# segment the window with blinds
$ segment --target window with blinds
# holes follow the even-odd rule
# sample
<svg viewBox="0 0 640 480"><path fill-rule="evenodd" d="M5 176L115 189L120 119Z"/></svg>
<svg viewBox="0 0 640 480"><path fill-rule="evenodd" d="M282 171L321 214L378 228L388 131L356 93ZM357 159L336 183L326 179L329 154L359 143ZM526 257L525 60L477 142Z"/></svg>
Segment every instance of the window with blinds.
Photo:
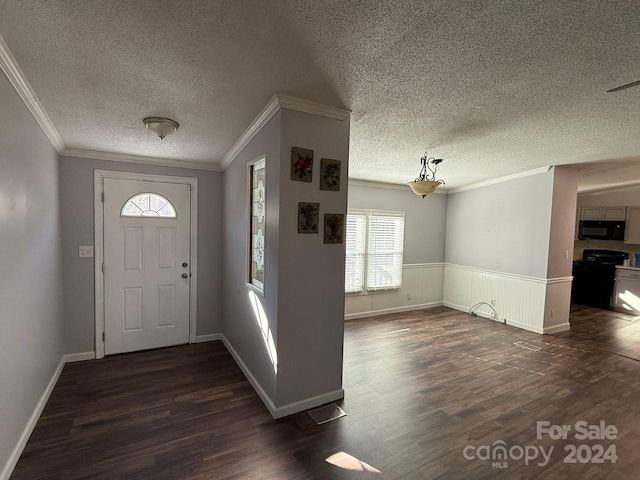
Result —
<svg viewBox="0 0 640 480"><path fill-rule="evenodd" d="M346 244L346 266L345 293L351 293L369 291L396 289L401 287L402 279L403 250L404 236L404 212L356 211L349 211L347 217Z"/></svg>
<svg viewBox="0 0 640 480"><path fill-rule="evenodd" d="M365 253L366 231L365 227L366 217L364 212L347 213L346 232L346 255L345 278L345 293L353 293L363 291L364 283L364 265Z"/></svg>

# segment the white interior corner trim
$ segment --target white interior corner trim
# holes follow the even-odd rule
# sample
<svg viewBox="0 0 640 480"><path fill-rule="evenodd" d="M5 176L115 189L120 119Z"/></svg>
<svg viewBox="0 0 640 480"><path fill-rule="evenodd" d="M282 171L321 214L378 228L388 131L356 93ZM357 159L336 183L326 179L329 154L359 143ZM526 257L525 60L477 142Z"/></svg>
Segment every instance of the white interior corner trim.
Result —
<svg viewBox="0 0 640 480"><path fill-rule="evenodd" d="M220 164L222 170L226 169L251 140L264 126L280 108L284 108L340 120L343 120L350 117L351 111L329 106L280 94L274 94L264 108L260 112L249 126L223 158Z"/></svg>
<svg viewBox="0 0 640 480"><path fill-rule="evenodd" d="M414 195L409 186L403 183L400 184L396 183L390 183L360 179L353 178L349 178L348 182L349 186L354 186L371 188L375 188L395 190L405 191ZM444 190L439 188L432 193L437 194L441 194L445 195L449 193L449 190Z"/></svg>
<svg viewBox="0 0 640 480"><path fill-rule="evenodd" d="M305 411L312 408L334 401L344 398L344 389L340 389L300 401L288 404L281 407L277 407L275 412L272 414L275 419L281 418L286 416Z"/></svg>
<svg viewBox="0 0 640 480"><path fill-rule="evenodd" d="M279 103L280 107L302 112L339 120L344 120L350 117L352 111L345 109L326 105L281 94L276 94L275 96Z"/></svg>
<svg viewBox="0 0 640 480"><path fill-rule="evenodd" d="M64 148L64 144L61 137L57 131L18 64L16 60L2 36L0 34L0 68L5 74L7 78L12 85L58 153L62 152Z"/></svg>
<svg viewBox="0 0 640 480"><path fill-rule="evenodd" d="M196 343L201 343L220 340L222 339L222 335L219 333L213 333L215 334L199 335L196 338Z"/></svg>
<svg viewBox="0 0 640 480"><path fill-rule="evenodd" d="M62 156L112 161L117 162L132 163L163 166L210 171L222 171L219 162L215 161L209 162L201 162L195 161L166 159L141 156L108 152L66 148L59 154Z"/></svg>
<svg viewBox="0 0 640 480"><path fill-rule="evenodd" d="M221 339L225 347L234 359L244 374L247 379L263 402L270 413L275 418L276 409L275 405L246 365L226 337L222 333Z"/></svg>
<svg viewBox="0 0 640 480"><path fill-rule="evenodd" d="M455 188L448 190L448 193L453 194L465 191L484 187L492 185L510 181L521 178L540 174L548 172L553 166L545 166L522 172L500 177L484 181Z"/></svg>
<svg viewBox="0 0 640 480"><path fill-rule="evenodd" d="M96 359L96 355L95 351L90 351L88 352L84 352L69 354L65 354L63 358L65 364L70 363L84 361Z"/></svg>
<svg viewBox="0 0 640 480"><path fill-rule="evenodd" d="M9 480L10 477L18 461L20 456L24 449L30 436L33 431L48 400L56 384L65 364L63 357L58 364L48 384L36 405L34 410L25 427L14 449L9 457L0 474L0 480Z"/></svg>

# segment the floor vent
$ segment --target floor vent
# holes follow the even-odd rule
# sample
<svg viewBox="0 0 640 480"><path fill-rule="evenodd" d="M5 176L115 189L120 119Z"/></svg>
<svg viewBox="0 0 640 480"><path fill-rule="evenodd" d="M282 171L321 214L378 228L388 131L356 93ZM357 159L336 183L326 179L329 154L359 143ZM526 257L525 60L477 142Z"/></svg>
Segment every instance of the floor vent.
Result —
<svg viewBox="0 0 640 480"><path fill-rule="evenodd" d="M518 346L518 347L533 351L539 351L542 349L541 348L534 345L529 344L523 341L519 341L514 343L514 345Z"/></svg>
<svg viewBox="0 0 640 480"><path fill-rule="evenodd" d="M312 410L307 411L308 414L317 425L323 424L347 415L336 403L332 403Z"/></svg>

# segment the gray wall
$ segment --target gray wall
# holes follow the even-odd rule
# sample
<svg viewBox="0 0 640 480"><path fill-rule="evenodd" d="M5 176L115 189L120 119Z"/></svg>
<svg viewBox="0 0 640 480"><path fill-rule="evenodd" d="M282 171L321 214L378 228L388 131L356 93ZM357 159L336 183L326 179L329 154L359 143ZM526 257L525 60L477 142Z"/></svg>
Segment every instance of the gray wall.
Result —
<svg viewBox="0 0 640 480"><path fill-rule="evenodd" d="M225 337L272 401L276 400L276 377L263 335L250 303L249 296L250 290L246 283L247 253L247 163L266 153L266 190L267 200L265 243L266 252L264 297L257 295L257 299L263 306L273 338L277 342L278 288L278 269L280 161L280 126L281 112L277 112L224 171L224 199L223 206L224 218L223 305L223 333Z"/></svg>
<svg viewBox="0 0 640 480"><path fill-rule="evenodd" d="M281 406L341 390L342 382L344 323L344 288L345 244L324 244L324 215L328 213L347 214L349 140L350 126L349 118L341 121L285 109L282 114L281 148L280 241L278 331L277 345L280 364L277 380L277 404ZM291 149L294 145L314 150L314 169L311 183L291 181L290 174ZM318 234L297 234L298 203L302 201L320 203L320 226ZM321 158L341 160L341 191L323 191L319 189L320 167Z"/></svg>
<svg viewBox="0 0 640 480"><path fill-rule="evenodd" d="M94 258L78 258L78 247L82 245L94 245L94 225L93 182L95 169L133 172L198 178L198 278L197 335L202 335L222 332L221 312L222 214L222 173L216 172L68 157L60 157L60 174L63 241L65 321L65 345L66 353L95 351L94 278Z"/></svg>
<svg viewBox="0 0 640 480"><path fill-rule="evenodd" d="M577 192L577 179L578 173L575 168L560 166L553 168L554 175L553 186L553 196L551 216L551 224L549 242L549 253L547 273L547 278L567 277L572 275L573 255L575 231L575 223Z"/></svg>
<svg viewBox="0 0 640 480"><path fill-rule="evenodd" d="M4 76L0 75L0 264L3 270L0 279L0 472L7 461L64 353L63 342L62 266L61 255L60 216L58 188L58 161L57 154L19 97Z"/></svg>
<svg viewBox="0 0 640 480"><path fill-rule="evenodd" d="M405 212L405 226L403 264L435 263L445 261L445 232L448 195L434 194L428 196L423 199L414 194L407 185L406 190L382 188L376 188L374 183L369 186L349 185L348 209L365 209L399 211Z"/></svg>
<svg viewBox="0 0 640 480"><path fill-rule="evenodd" d="M554 172L548 172L449 195L447 209L446 238L446 262L500 272L543 278L547 278L551 210Z"/></svg>

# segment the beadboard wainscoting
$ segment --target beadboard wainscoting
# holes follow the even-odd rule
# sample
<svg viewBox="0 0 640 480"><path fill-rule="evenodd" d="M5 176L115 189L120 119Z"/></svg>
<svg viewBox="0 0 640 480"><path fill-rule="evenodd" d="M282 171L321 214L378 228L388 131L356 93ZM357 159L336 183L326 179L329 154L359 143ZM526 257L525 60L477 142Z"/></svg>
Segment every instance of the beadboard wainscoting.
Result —
<svg viewBox="0 0 640 480"><path fill-rule="evenodd" d="M569 329L569 302L565 301L569 299L572 277L549 279L524 276L491 271L447 263L444 268L443 305L465 312L479 302L493 303L497 314L497 320L513 326L538 333L553 333ZM485 305L481 305L473 310L482 317L491 318L492 309Z"/></svg>
<svg viewBox="0 0 640 480"><path fill-rule="evenodd" d="M345 320L419 309L428 308L442 305L443 293L444 263L409 264L403 265L402 276L402 287L397 290L364 294L347 295L345 299Z"/></svg>

